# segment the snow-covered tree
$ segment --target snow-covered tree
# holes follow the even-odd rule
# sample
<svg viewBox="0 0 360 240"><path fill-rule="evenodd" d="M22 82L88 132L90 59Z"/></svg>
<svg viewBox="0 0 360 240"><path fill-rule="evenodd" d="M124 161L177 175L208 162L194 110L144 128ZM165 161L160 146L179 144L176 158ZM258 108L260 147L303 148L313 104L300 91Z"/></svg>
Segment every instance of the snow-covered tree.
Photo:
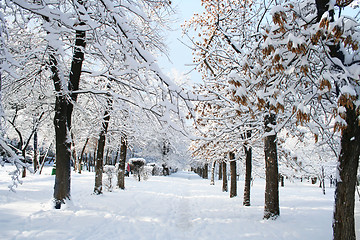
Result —
<svg viewBox="0 0 360 240"><path fill-rule="evenodd" d="M348 17L353 11L346 12L340 10L348 8L352 1L322 1L302 1L298 2L286 1L271 9L273 24L266 29L264 46L263 50L266 56L265 69L269 76L275 76L286 84L288 91L281 95L288 98L292 103L299 122L316 122L318 127L310 129L316 133L326 130L326 124L331 117L334 129L341 132L340 154L338 156L338 182L335 194L335 208L333 225L334 239L355 239L354 214L354 200L356 177L359 160L359 135L360 131L358 118L359 108L358 104L359 94L359 37L358 20L355 15ZM331 135L327 133L325 137Z"/></svg>
<svg viewBox="0 0 360 240"><path fill-rule="evenodd" d="M268 97L268 86L260 81L254 82L250 79L248 69L246 63L252 64L252 71L256 72L256 69L261 69L261 65L256 65L261 59L261 55L253 52L257 47L257 42L261 39L260 26L264 20L271 3L256 1L210 1L203 1L203 5L206 10L204 14L196 16L187 23L186 27L192 27L199 33L198 38L194 38L195 60L204 75L203 79L207 83L206 88L221 99L227 96L228 102L228 112L233 112L232 127L224 126L229 131L240 130L240 134L231 139L241 139L247 150L249 146L246 140L248 135L259 137L259 133L265 132L263 136L265 143L265 157L267 181L267 186L265 196L265 218L276 217L279 213L278 199L276 133L273 129L276 124L276 113L284 109L283 105L272 106L271 101ZM230 119L228 115L219 114L226 121ZM252 60L247 56L253 56ZM251 151L247 151L250 157ZM247 180L252 179L248 175ZM254 134L249 133L254 130Z"/></svg>
<svg viewBox="0 0 360 240"><path fill-rule="evenodd" d="M7 10L5 5L2 2L0 5L0 136L0 142L2 155L0 159L0 164L4 166L5 160L9 162L14 165L16 169L12 172L10 174L12 177L13 182L9 189L14 190L18 183L21 183L19 176L22 171L26 171L23 169L31 167L30 165L25 163L25 157L22 156L7 143L5 139L6 128L4 120L6 121L3 102L4 100L4 86L11 84L16 87L21 86L14 80L20 77L18 74L17 70L21 68L21 65L13 55L11 44L12 36L10 27L6 18Z"/></svg>
<svg viewBox="0 0 360 240"><path fill-rule="evenodd" d="M115 1L95 0L61 1L54 3L45 1L27 2L15 0L6 2L16 16L21 16L25 19L35 19L42 32L41 33L46 42L44 72L53 83L55 88L55 119L57 166L54 197L58 209L66 199L70 198L70 183L71 135L73 110L79 95L87 93L108 95L115 101L121 100L153 114L162 122L170 122L175 115L179 115L180 109L179 105L182 100L190 109L192 104L187 101L198 97L187 93L162 73L153 56L155 52L164 48L161 42L161 28L166 27L164 20L171 11L169 7L170 1L155 1L141 0ZM100 89L93 85L88 89L80 89L81 83L80 78L96 79L103 78L122 87L123 91L117 92L106 89ZM184 120L180 119L181 125Z"/></svg>

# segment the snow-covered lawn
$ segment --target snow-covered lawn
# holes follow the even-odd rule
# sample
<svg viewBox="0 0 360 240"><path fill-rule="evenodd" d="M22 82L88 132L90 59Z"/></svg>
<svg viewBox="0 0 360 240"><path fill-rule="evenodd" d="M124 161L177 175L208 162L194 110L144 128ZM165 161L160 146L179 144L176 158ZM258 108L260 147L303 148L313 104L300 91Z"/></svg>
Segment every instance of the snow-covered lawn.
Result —
<svg viewBox="0 0 360 240"><path fill-rule="evenodd" d="M295 239L310 240L332 239L332 227L333 195L334 189L327 187L327 194L323 195L319 187L308 183L292 182L285 182L286 186L280 189L280 198L281 216L275 221L263 220L264 180L260 179L255 179L251 195L252 207L242 207L243 181L238 182L238 197L230 199L227 193L221 192L221 182L217 181L215 186L210 186L209 181L201 179L192 172L180 172L167 177L152 177L147 181L138 182L132 177L126 179L126 191L116 189L112 192L107 192L99 196L91 194L93 190L94 173L72 174L72 202L60 210L52 209L51 197L53 192L54 176L50 176L50 169L46 169L43 175L37 176L28 175L23 184L17 188L17 193L8 191L9 177L5 172L6 168L0 168L0 239L87 239L124 239L147 240L202 239L220 240L231 239L249 239L258 240L262 239L277 240L282 239L291 240ZM360 239L360 203L357 197L356 217L357 221L357 238Z"/></svg>

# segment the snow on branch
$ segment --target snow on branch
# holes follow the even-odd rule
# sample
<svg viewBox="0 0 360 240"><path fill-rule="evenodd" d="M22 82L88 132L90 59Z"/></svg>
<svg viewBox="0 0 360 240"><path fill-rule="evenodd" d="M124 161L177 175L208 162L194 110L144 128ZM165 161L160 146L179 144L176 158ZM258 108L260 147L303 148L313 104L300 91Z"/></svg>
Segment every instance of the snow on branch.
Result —
<svg viewBox="0 0 360 240"><path fill-rule="evenodd" d="M12 184L8 186L10 190L15 192L15 188L19 185L17 184L22 184L22 182L19 178L20 175L23 168L27 168L28 170L32 172L32 171L29 167L29 165L23 162L23 158L15 153L1 137L0 140L0 148L2 148L8 157L5 159L11 163L9 164L15 165L16 169L8 174L11 176L12 182ZM0 159L0 162L5 161L2 159ZM3 165L3 164L4 163L0 164Z"/></svg>

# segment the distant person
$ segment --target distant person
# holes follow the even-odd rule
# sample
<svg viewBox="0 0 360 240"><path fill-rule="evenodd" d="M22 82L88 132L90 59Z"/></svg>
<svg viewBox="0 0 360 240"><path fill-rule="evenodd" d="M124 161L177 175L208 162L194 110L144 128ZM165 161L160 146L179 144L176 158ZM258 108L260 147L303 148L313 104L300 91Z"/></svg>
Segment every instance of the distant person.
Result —
<svg viewBox="0 0 360 240"><path fill-rule="evenodd" d="M127 163L127 167L125 172L125 176L129 177L130 169L131 171L130 165L131 164Z"/></svg>

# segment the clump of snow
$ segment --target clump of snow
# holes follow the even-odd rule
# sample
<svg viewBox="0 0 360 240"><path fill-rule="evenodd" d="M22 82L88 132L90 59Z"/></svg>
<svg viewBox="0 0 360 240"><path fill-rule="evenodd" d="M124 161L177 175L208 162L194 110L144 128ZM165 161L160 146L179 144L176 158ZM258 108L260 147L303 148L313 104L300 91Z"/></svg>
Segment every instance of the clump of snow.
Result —
<svg viewBox="0 0 360 240"><path fill-rule="evenodd" d="M278 12L286 12L286 10L283 6L279 5L275 6L274 6L271 8L270 15L273 15Z"/></svg>
<svg viewBox="0 0 360 240"><path fill-rule="evenodd" d="M342 94L347 94L351 96L356 96L356 92L354 88L352 87L354 86L346 85L342 87L341 88L340 90Z"/></svg>
<svg viewBox="0 0 360 240"><path fill-rule="evenodd" d="M335 117L335 122L341 126L347 126L347 124L345 120L346 119L344 119L338 115L338 116Z"/></svg>

